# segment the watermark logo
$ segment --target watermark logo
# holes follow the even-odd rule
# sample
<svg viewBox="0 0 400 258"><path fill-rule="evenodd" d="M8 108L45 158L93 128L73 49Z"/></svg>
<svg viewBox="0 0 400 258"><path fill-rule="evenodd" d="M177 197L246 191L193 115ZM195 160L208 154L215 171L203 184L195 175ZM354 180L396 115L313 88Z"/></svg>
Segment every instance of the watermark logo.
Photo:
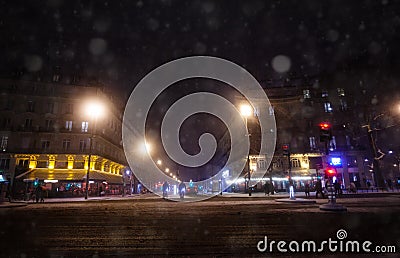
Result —
<svg viewBox="0 0 400 258"><path fill-rule="evenodd" d="M276 252L287 253L285 252L302 253L314 253L329 252L352 253L397 253L396 246L392 245L375 245L370 241L346 240L347 236L347 232L343 229L339 229L336 233L336 239L328 238L328 240L318 241L308 240L298 241L294 240L290 241L282 241L269 240L267 236L263 236L265 238L257 243L257 250L260 252L269 252L271 253Z"/></svg>
<svg viewBox="0 0 400 258"><path fill-rule="evenodd" d="M179 142L179 131L184 121L189 117L198 113L206 113L214 115L222 121L228 129L231 143L228 160L223 168L217 173L206 180L189 183L193 186L201 187L210 185L214 182L226 177L226 171L229 171L229 181L232 182L237 179L245 167L250 144L245 120L238 107L222 96L208 92L197 92L186 96L178 100L170 106L162 121L160 134L162 142L156 144L145 138L146 132L146 120L153 103L160 94L171 85L182 80L193 78L206 78L223 82L240 92L244 97L252 110L252 115L258 120L261 130L261 146L259 155L265 155L266 168L268 168L275 150L276 132L275 116L269 111L273 108L264 90L253 76L243 68L236 64L220 58L205 56L195 56L175 60L160 66L145 76L136 86L130 96L125 108L122 131L124 151L129 165L140 182L153 192L160 194L155 187L154 182L167 182L171 185L177 185L179 178L172 178L158 167L150 152L150 146L164 149L171 160L183 166L190 167L198 167L207 164L212 158L216 151L217 141L213 135L205 133L199 137L198 142L201 151L193 156L185 152ZM252 173L253 178L261 178L267 170L258 169ZM192 200L198 201L212 197L212 194L203 194ZM228 183L223 185L224 189L229 187Z"/></svg>

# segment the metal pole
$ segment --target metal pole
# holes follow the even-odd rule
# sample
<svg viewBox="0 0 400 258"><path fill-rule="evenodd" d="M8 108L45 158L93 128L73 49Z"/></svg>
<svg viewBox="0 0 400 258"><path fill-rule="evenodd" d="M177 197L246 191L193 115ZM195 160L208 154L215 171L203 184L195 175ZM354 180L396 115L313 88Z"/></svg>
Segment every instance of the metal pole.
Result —
<svg viewBox="0 0 400 258"><path fill-rule="evenodd" d="M373 136L373 131L371 128L370 124L366 124L368 125L362 126L367 128L367 133L369 142L372 149L374 158L373 161L373 166L374 176L376 187L384 187L384 182L383 177L380 170L380 166L378 158L378 152L374 137Z"/></svg>
<svg viewBox="0 0 400 258"><path fill-rule="evenodd" d="M249 150L247 156L247 164L248 178L248 182L247 187L248 185L248 190L249 196L252 196L251 181L251 177L250 164L250 160L249 156L251 147L250 137L250 133L248 132L249 142ZM246 129L249 131L248 128L248 121L247 117L245 117Z"/></svg>
<svg viewBox="0 0 400 258"><path fill-rule="evenodd" d="M85 197L85 199L88 199L89 192L89 177L91 165L91 161L92 151L93 141L96 125L97 119L94 120L94 125L92 130L91 131L91 135L89 139L90 141L89 151L88 164L87 172L86 177Z"/></svg>

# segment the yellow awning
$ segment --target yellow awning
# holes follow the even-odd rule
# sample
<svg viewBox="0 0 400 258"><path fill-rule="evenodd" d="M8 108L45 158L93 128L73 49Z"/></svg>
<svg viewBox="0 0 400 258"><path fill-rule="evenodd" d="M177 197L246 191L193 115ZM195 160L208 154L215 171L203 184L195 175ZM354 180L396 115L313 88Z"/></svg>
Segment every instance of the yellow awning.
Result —
<svg viewBox="0 0 400 258"><path fill-rule="evenodd" d="M37 178L40 180L48 180L71 181L82 181L86 180L86 175L87 171L84 169L75 169L71 170L65 169L55 169L39 168L35 168L37 169L32 169L20 175L16 176L16 179L22 179L26 181L32 181ZM123 176L95 170L91 170L88 178L92 181L99 181L103 182L104 181L110 184L123 184L122 177Z"/></svg>

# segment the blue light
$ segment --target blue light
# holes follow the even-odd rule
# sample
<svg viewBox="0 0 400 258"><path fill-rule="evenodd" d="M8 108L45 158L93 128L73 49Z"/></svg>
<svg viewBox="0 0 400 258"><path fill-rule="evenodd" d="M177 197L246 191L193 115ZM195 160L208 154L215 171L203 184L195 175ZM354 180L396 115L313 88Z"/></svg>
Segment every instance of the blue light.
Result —
<svg viewBox="0 0 400 258"><path fill-rule="evenodd" d="M331 160L330 165L338 167L342 166L342 161L340 157L332 157Z"/></svg>

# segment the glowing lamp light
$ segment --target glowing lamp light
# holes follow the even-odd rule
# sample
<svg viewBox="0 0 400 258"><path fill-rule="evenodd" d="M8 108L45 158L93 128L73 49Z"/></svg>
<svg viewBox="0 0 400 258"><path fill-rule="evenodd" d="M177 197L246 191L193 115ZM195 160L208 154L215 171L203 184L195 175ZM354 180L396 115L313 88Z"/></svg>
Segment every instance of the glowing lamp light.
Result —
<svg viewBox="0 0 400 258"><path fill-rule="evenodd" d="M97 118L98 117L102 115L104 110L103 105L98 102L89 102L86 106L85 111L86 109L86 114L89 116Z"/></svg>
<svg viewBox="0 0 400 258"><path fill-rule="evenodd" d="M251 116L253 112L253 111L251 106L247 104L244 104L240 106L240 112L242 116L247 117Z"/></svg>

